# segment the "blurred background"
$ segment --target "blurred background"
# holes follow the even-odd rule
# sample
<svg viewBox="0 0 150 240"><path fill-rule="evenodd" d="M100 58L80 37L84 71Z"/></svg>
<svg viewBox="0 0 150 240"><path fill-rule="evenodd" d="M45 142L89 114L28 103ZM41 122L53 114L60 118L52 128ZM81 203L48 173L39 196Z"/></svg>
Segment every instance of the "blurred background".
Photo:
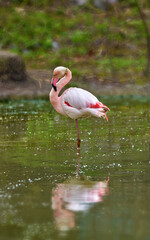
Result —
<svg viewBox="0 0 150 240"><path fill-rule="evenodd" d="M150 56L150 0L0 0L0 240L7 240L93 240L105 239L118 240L150 240L150 206L149 202L150 196ZM73 72L73 79L66 87L77 86L92 92L111 110L108 114L108 122L98 118L80 119L79 126L81 137L81 152L77 147L77 136L75 124L72 119L59 115L53 108L49 101L48 96L51 86L50 81L53 69L60 65L68 67Z"/></svg>
<svg viewBox="0 0 150 240"><path fill-rule="evenodd" d="M38 69L44 69L51 70L60 65L66 66L71 69L75 78L84 80L95 81L102 83L123 83L144 84L149 81L150 67L150 4L149 0L91 0L0 0L0 50L8 50L21 56L25 62L27 70Z"/></svg>

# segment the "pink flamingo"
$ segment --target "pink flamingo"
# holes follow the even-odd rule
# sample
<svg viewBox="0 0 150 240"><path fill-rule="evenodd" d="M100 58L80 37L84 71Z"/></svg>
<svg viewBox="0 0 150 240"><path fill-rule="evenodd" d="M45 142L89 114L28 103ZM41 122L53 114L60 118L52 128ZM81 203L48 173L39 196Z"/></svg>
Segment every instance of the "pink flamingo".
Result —
<svg viewBox="0 0 150 240"><path fill-rule="evenodd" d="M77 119L81 117L86 117L91 115L97 117L104 117L108 122L108 119L106 113L109 109L109 108L100 102L99 101L94 95L87 91L80 88L72 87L64 91L62 95L58 96L61 89L71 80L72 76L72 75L71 71L67 68L61 66L54 69L53 74L52 81L51 79L52 88L49 95L50 97L50 101L57 112L61 114L69 117L75 120L76 124L78 138L77 143L79 149L80 145L80 137Z"/></svg>

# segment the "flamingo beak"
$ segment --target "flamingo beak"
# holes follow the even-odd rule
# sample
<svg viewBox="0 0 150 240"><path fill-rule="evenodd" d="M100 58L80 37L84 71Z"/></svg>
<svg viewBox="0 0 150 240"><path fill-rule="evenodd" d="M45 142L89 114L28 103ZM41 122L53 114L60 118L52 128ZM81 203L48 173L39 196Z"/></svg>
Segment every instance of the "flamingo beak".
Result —
<svg viewBox="0 0 150 240"><path fill-rule="evenodd" d="M55 91L57 91L56 82L57 84L58 78L56 76L54 79L53 77L51 81L52 87L53 87Z"/></svg>

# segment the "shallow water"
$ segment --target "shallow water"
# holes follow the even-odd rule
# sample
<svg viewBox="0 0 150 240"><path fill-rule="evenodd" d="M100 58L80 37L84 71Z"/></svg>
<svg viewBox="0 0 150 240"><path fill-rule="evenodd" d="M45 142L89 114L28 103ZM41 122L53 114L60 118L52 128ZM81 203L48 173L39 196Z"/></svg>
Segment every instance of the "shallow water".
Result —
<svg viewBox="0 0 150 240"><path fill-rule="evenodd" d="M108 115L109 123L102 119L91 118L79 120L80 135L82 140L81 149L77 151L76 140L76 129L74 121L57 114L46 100L11 101L7 103L0 103L0 225L0 239L31 240L68 239L84 239L88 240L95 239L135 239L150 240L150 207L149 203L150 195L150 110L149 99L135 96L131 98L104 98L103 102L112 109Z"/></svg>

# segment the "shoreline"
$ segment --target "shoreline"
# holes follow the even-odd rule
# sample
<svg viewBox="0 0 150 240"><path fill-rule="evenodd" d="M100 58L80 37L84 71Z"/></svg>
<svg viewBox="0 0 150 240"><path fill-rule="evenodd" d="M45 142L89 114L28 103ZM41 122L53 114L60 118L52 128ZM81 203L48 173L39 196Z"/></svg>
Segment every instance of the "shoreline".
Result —
<svg viewBox="0 0 150 240"><path fill-rule="evenodd" d="M5 83L6 82L0 82L0 100L19 99L31 99L47 97L48 99L51 86L50 82L51 76L51 71L45 70L28 70L27 72L28 76L28 80L27 81L17 82L10 81ZM78 79L73 78L69 84L68 85L72 87L74 87L73 86L82 88L87 90L97 96L102 96L125 95L133 95L150 96L150 83L144 84L146 85L133 84L125 83L127 84L113 83L101 83L98 81L94 79L84 79L79 81Z"/></svg>

